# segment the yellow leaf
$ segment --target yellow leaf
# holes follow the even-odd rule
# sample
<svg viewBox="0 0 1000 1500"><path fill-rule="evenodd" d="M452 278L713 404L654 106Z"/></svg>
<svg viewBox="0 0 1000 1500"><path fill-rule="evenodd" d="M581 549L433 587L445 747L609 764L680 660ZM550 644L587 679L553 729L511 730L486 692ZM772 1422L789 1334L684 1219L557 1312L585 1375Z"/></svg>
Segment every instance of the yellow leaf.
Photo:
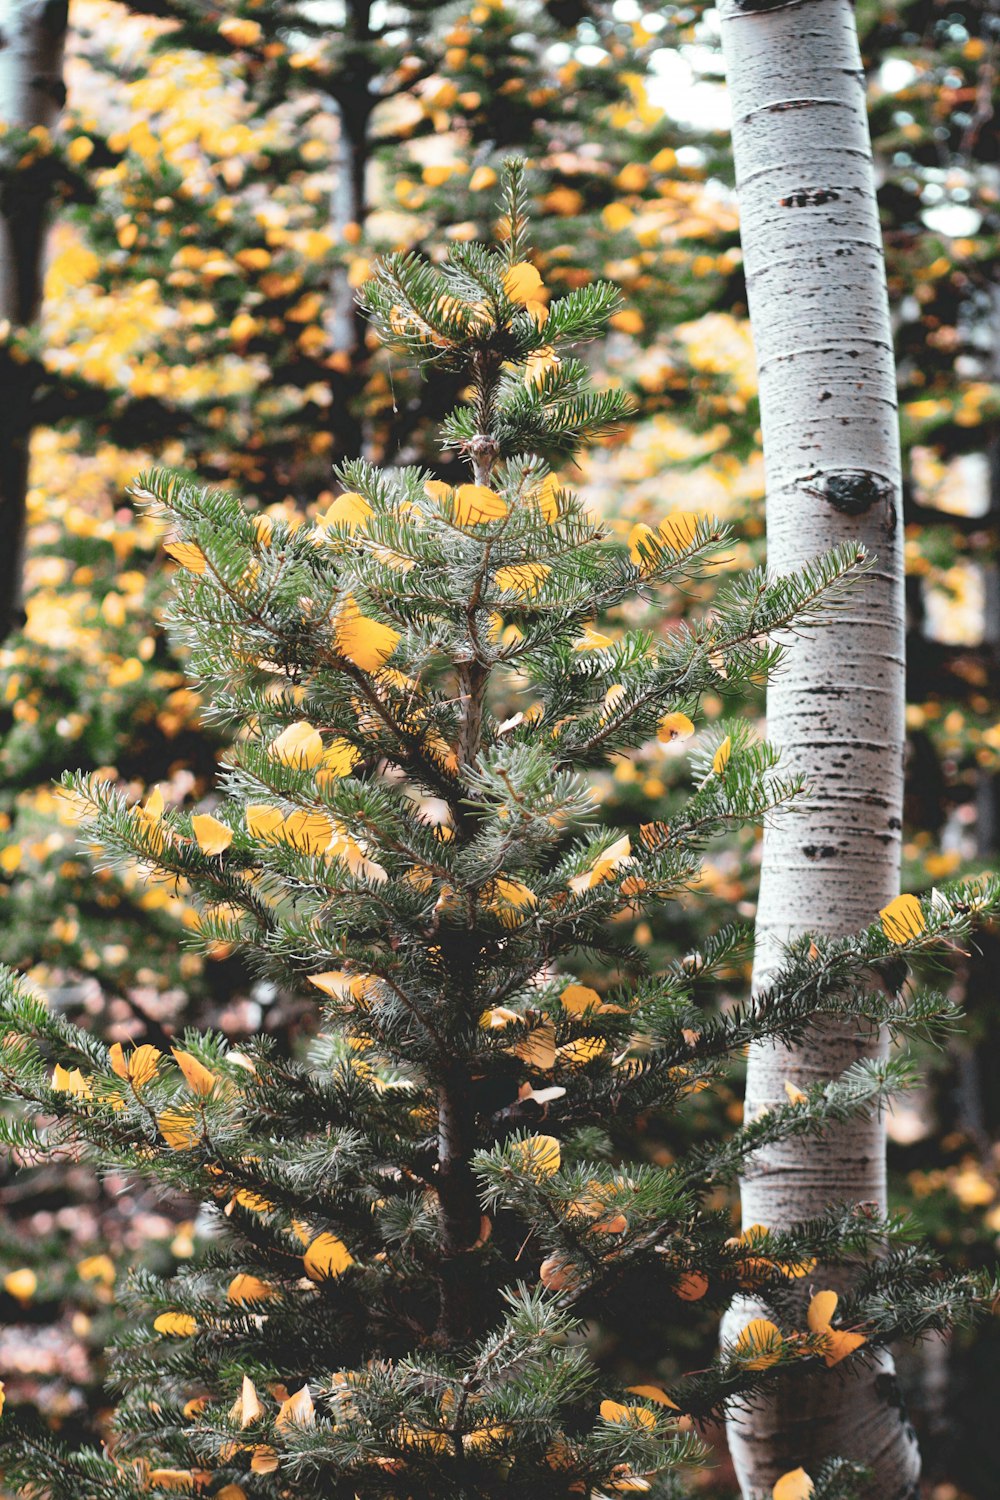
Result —
<svg viewBox="0 0 1000 1500"><path fill-rule="evenodd" d="M496 877L484 893L487 907L498 914L503 925L510 927L518 926L525 918L519 914L537 906L537 895L522 882L505 877Z"/></svg>
<svg viewBox="0 0 1000 1500"><path fill-rule="evenodd" d="M453 513L456 524L463 527L504 518L507 514L507 506L503 498L485 486L477 484L464 484L458 486L453 493L452 500Z"/></svg>
<svg viewBox="0 0 1000 1500"><path fill-rule="evenodd" d="M530 301L535 300L543 289L542 279L536 268L528 262L521 261L512 265L504 275L504 287L510 301L523 305Z"/></svg>
<svg viewBox="0 0 1000 1500"><path fill-rule="evenodd" d="M707 1293L709 1285L708 1278L702 1273L698 1271L688 1271L681 1276L675 1288L677 1296L684 1301L698 1301Z"/></svg>
<svg viewBox="0 0 1000 1500"><path fill-rule="evenodd" d="M783 1086L787 1097L791 1104L796 1105L808 1102L808 1094L786 1079Z"/></svg>
<svg viewBox="0 0 1000 1500"><path fill-rule="evenodd" d="M926 923L919 900L911 894L901 894L879 911L883 931L892 943L902 944L926 931Z"/></svg>
<svg viewBox="0 0 1000 1500"><path fill-rule="evenodd" d="M128 1075L134 1089L138 1091L155 1076L162 1056L158 1049L150 1044L142 1044L127 1058Z"/></svg>
<svg viewBox="0 0 1000 1500"><path fill-rule="evenodd" d="M281 839L297 849L308 853L317 854L323 853L329 846L334 834L334 825L324 813L303 809L297 809L288 815L281 830Z"/></svg>
<svg viewBox="0 0 1000 1500"><path fill-rule="evenodd" d="M713 757L712 766L713 774L722 775L729 761L732 750L731 737L727 735L718 747Z"/></svg>
<svg viewBox="0 0 1000 1500"><path fill-rule="evenodd" d="M574 893L579 894L608 880L631 856L631 847L629 835L624 835L595 860L588 870L570 879L568 886Z"/></svg>
<svg viewBox="0 0 1000 1500"><path fill-rule="evenodd" d="M831 1290L824 1290L814 1295L810 1302L807 1315L808 1326L812 1332L823 1332L829 1329L830 1325L838 1304L838 1294Z"/></svg>
<svg viewBox="0 0 1000 1500"><path fill-rule="evenodd" d="M262 1445L254 1449L250 1467L254 1473L271 1473L277 1470L279 1466L279 1460L277 1452L272 1446Z"/></svg>
<svg viewBox="0 0 1000 1500"><path fill-rule="evenodd" d="M551 524L557 519L559 512L558 498L560 490L560 485L555 475L548 473L535 491L533 497L541 512L543 519L547 524Z"/></svg>
<svg viewBox="0 0 1000 1500"><path fill-rule="evenodd" d="M638 567L647 566L656 562L662 549L658 533L646 523L637 523L630 530L627 543L631 560Z"/></svg>
<svg viewBox="0 0 1000 1500"><path fill-rule="evenodd" d="M450 498L452 494L452 486L442 481L429 480L424 483L425 493L437 504L443 506Z"/></svg>
<svg viewBox="0 0 1000 1500"><path fill-rule="evenodd" d="M316 729L306 721L300 721L288 726L268 747L268 754L283 764L298 769L311 769L321 762L324 752L322 737Z"/></svg>
<svg viewBox="0 0 1000 1500"><path fill-rule="evenodd" d="M326 994L334 998L341 999L348 993L349 976L342 971L328 971L308 976L308 982Z"/></svg>
<svg viewBox="0 0 1000 1500"><path fill-rule="evenodd" d="M1 1416L5 1405L5 1388L4 1383L0 1380L0 1414Z"/></svg>
<svg viewBox="0 0 1000 1500"><path fill-rule="evenodd" d="M215 1500L247 1500L246 1492L239 1486L235 1484L226 1484L216 1495Z"/></svg>
<svg viewBox="0 0 1000 1500"><path fill-rule="evenodd" d="M865 1335L854 1332L830 1329L826 1334L823 1355L826 1365L831 1368L850 1355L867 1342Z"/></svg>
<svg viewBox="0 0 1000 1500"><path fill-rule="evenodd" d="M9 1273L5 1276L3 1284L7 1293L23 1304L31 1300L37 1289L38 1282L36 1273L31 1268L20 1268Z"/></svg>
<svg viewBox="0 0 1000 1500"><path fill-rule="evenodd" d="M262 28L259 23L251 19L236 17L223 19L218 27L219 34L234 46L252 46L261 40L263 33Z"/></svg>
<svg viewBox="0 0 1000 1500"><path fill-rule="evenodd" d="M779 1330L774 1323L764 1319L755 1319L746 1326L737 1339L734 1350L735 1354L746 1363L748 1369L765 1369L777 1362L780 1357L782 1342L782 1337Z"/></svg>
<svg viewBox="0 0 1000 1500"><path fill-rule="evenodd" d="M103 1285L109 1287L113 1285L116 1278L116 1269L114 1263L108 1255L103 1253L88 1257L80 1261L77 1266L77 1271L82 1280L89 1281L98 1281Z"/></svg>
<svg viewBox="0 0 1000 1500"><path fill-rule="evenodd" d="M184 1109L172 1109L163 1111L156 1120L161 1133L169 1146L174 1149L189 1149L196 1145L201 1137L201 1122L189 1107Z"/></svg>
<svg viewBox="0 0 1000 1500"><path fill-rule="evenodd" d="M701 518L697 514L680 512L675 512L659 527L659 534L663 542L675 552L685 551L691 545L696 535Z"/></svg>
<svg viewBox="0 0 1000 1500"><path fill-rule="evenodd" d="M227 1292L227 1300L236 1305L249 1305L275 1297L279 1294L275 1287L250 1273L239 1273L231 1280Z"/></svg>
<svg viewBox="0 0 1000 1500"><path fill-rule="evenodd" d="M108 1059L113 1072L121 1079L127 1081L129 1076L128 1067L124 1057L122 1043L115 1043L109 1050Z"/></svg>
<svg viewBox="0 0 1000 1500"><path fill-rule="evenodd" d="M197 1321L192 1315L176 1312L166 1312L158 1316L154 1322L154 1329L158 1332L169 1336L184 1337L191 1336L196 1332L198 1327Z"/></svg>
<svg viewBox="0 0 1000 1500"><path fill-rule="evenodd" d="M230 1416L233 1421L239 1421L243 1430L259 1418L262 1413L262 1408L256 1388L250 1377L243 1375L241 1393L230 1412Z"/></svg>
<svg viewBox="0 0 1000 1500"><path fill-rule="evenodd" d="M208 1097L219 1081L218 1077L203 1065L193 1054L178 1048L171 1048L172 1052L178 1066L191 1090L200 1097Z"/></svg>
<svg viewBox="0 0 1000 1500"><path fill-rule="evenodd" d="M323 1233L311 1242L304 1255L304 1265L307 1275L314 1280L322 1280L326 1278L334 1278L342 1274L354 1261L347 1248L337 1237L329 1233Z"/></svg>
<svg viewBox="0 0 1000 1500"><path fill-rule="evenodd" d="M294 1395L282 1403L275 1419L275 1427L279 1429L293 1425L302 1427L315 1425L315 1412L308 1383Z"/></svg>
<svg viewBox="0 0 1000 1500"><path fill-rule="evenodd" d="M348 741L341 737L335 737L326 747L322 761L323 772L333 777L340 778L348 776L363 755Z"/></svg>
<svg viewBox="0 0 1000 1500"><path fill-rule="evenodd" d="M804 1469L800 1467L781 1476L775 1484L772 1491L772 1500L810 1500L814 1493L814 1486L811 1479Z"/></svg>
<svg viewBox="0 0 1000 1500"><path fill-rule="evenodd" d="M561 1150L559 1142L556 1138L546 1135L534 1135L522 1141L513 1143L511 1149L512 1156L526 1174L539 1178L550 1176L557 1172L561 1164Z"/></svg>
<svg viewBox="0 0 1000 1500"><path fill-rule="evenodd" d="M611 1400L604 1400L600 1406L600 1414L605 1420L615 1424L640 1426L649 1429L656 1429L656 1416L646 1408L619 1403Z"/></svg>
<svg viewBox="0 0 1000 1500"><path fill-rule="evenodd" d="M551 570L549 566L539 563L503 566L495 573L495 582L500 589L512 592L525 599L532 597L539 592Z"/></svg>
<svg viewBox="0 0 1000 1500"><path fill-rule="evenodd" d="M358 492L345 492L336 499L322 518L320 524L345 528L353 535L373 514L371 505Z"/></svg>
<svg viewBox="0 0 1000 1500"><path fill-rule="evenodd" d="M602 1004L600 996L596 990L580 984L570 984L561 992L560 999L562 1005L570 1014L582 1014L591 1008L599 1008Z"/></svg>
<svg viewBox="0 0 1000 1500"><path fill-rule="evenodd" d="M603 650L613 645L613 639L588 625L585 629L584 634L573 642L573 649L577 651L588 651Z"/></svg>
<svg viewBox="0 0 1000 1500"><path fill-rule="evenodd" d="M477 192L488 189L496 185L498 178L495 170L487 166L479 166L473 172L470 178L468 186L470 191Z"/></svg>
<svg viewBox="0 0 1000 1500"><path fill-rule="evenodd" d="M536 1027L510 1050L513 1055L517 1056L530 1066L541 1071L546 1071L554 1065L556 1054L554 1024L550 1021L546 1021Z"/></svg>
<svg viewBox="0 0 1000 1500"><path fill-rule="evenodd" d="M187 570L199 575L203 574L206 570L207 560L203 552L197 544L183 541L164 544L164 551Z"/></svg>
<svg viewBox="0 0 1000 1500"><path fill-rule="evenodd" d="M251 836L266 842L277 843L284 820L279 809L271 805L249 805L246 809L246 821L247 829Z"/></svg>
<svg viewBox="0 0 1000 1500"><path fill-rule="evenodd" d="M680 1410L676 1403L660 1388L652 1385L641 1384L627 1388L628 1393L637 1395L643 1398L668 1407L674 1410Z"/></svg>
<svg viewBox="0 0 1000 1500"><path fill-rule="evenodd" d="M92 1097L92 1091L88 1080L84 1078L79 1068L69 1069L57 1064L54 1069L51 1087L55 1092L65 1092L73 1096L88 1100Z"/></svg>
<svg viewBox="0 0 1000 1500"><path fill-rule="evenodd" d="M694 723L680 711L666 714L660 721L657 730L657 737L662 743L667 743L677 740L684 741L690 738L694 732Z"/></svg>
<svg viewBox="0 0 1000 1500"><path fill-rule="evenodd" d="M400 638L400 633L390 627L362 615L353 600L348 600L338 618L335 635L336 648L343 657L365 672L373 672L381 668L392 654Z"/></svg>
<svg viewBox="0 0 1000 1500"><path fill-rule="evenodd" d="M193 1469L155 1468L148 1471L148 1478L150 1485L163 1489L180 1493L193 1493L196 1487L201 1488L201 1482Z"/></svg>
<svg viewBox="0 0 1000 1500"><path fill-rule="evenodd" d="M600 1037L581 1037L559 1047L558 1056L561 1063L568 1067L583 1067L605 1053L607 1045L606 1040Z"/></svg>
<svg viewBox="0 0 1000 1500"><path fill-rule="evenodd" d="M192 817L192 829L198 846L202 853L210 857L221 855L231 844L234 836L233 831L220 821L208 814L200 814Z"/></svg>

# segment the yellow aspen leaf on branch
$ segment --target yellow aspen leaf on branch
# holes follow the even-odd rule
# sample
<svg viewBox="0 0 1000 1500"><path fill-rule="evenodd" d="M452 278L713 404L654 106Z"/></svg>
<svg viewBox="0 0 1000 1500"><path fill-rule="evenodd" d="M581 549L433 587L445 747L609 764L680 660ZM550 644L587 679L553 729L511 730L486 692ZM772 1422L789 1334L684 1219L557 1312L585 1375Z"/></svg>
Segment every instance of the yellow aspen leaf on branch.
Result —
<svg viewBox="0 0 1000 1500"><path fill-rule="evenodd" d="M540 272L529 262L518 262L510 267L504 278L504 287L510 301L523 305L538 299L538 294L544 290Z"/></svg>
<svg viewBox="0 0 1000 1500"><path fill-rule="evenodd" d="M343 657L365 672L374 672L383 666L394 650L401 635L391 627L371 619L361 614L354 600L349 597L338 617L335 634L336 648Z"/></svg>
<svg viewBox="0 0 1000 1500"><path fill-rule="evenodd" d="M613 873L631 859L631 845L629 835L624 835L594 861L588 870L570 879L568 883L570 889L576 894L580 894L610 879Z"/></svg>
<svg viewBox="0 0 1000 1500"><path fill-rule="evenodd" d="M676 1403L658 1386L647 1384L640 1384L626 1388L627 1392L677 1411L681 1410Z"/></svg>
<svg viewBox="0 0 1000 1500"><path fill-rule="evenodd" d="M279 1295L276 1287L249 1273L240 1273L231 1280L227 1290L227 1300L234 1305L249 1305L270 1299Z"/></svg>
<svg viewBox="0 0 1000 1500"><path fill-rule="evenodd" d="M254 1383L248 1376L244 1375L240 1394L230 1411L230 1419L239 1422L242 1429L248 1427L261 1416L263 1409Z"/></svg>
<svg viewBox="0 0 1000 1500"><path fill-rule="evenodd" d="M735 1355L751 1370L763 1370L780 1360L783 1340L780 1331L774 1323L765 1319L753 1319L742 1331L733 1347Z"/></svg>
<svg viewBox="0 0 1000 1500"><path fill-rule="evenodd" d="M133 1090L138 1091L155 1076L162 1056L158 1049L150 1044L142 1044L126 1057L120 1043L116 1043L109 1050L109 1062L116 1075L132 1084Z"/></svg>
<svg viewBox="0 0 1000 1500"><path fill-rule="evenodd" d="M317 519L317 524L324 527L335 526L344 527L352 533L356 532L372 515L372 508L365 498L357 492L345 492L334 501L323 516Z"/></svg>
<svg viewBox="0 0 1000 1500"><path fill-rule="evenodd" d="M453 513L456 524L463 527L504 518L507 514L507 506L503 498L484 485L470 483L459 485L453 492L451 498Z"/></svg>
<svg viewBox="0 0 1000 1500"><path fill-rule="evenodd" d="M190 1089L200 1097L208 1097L219 1081L218 1077L207 1068L192 1054L182 1049L171 1048L174 1058Z"/></svg>
<svg viewBox="0 0 1000 1500"><path fill-rule="evenodd" d="M268 747L269 755L283 764L296 769L311 769L321 762L324 752L322 737L316 729L306 721L299 721L287 727Z"/></svg>
<svg viewBox="0 0 1000 1500"><path fill-rule="evenodd" d="M813 1481L803 1468L799 1467L782 1475L775 1484L772 1491L772 1500L810 1500L814 1493Z"/></svg>
<svg viewBox="0 0 1000 1500"><path fill-rule="evenodd" d="M722 775L731 757L732 745L731 737L727 735L715 752L712 763L712 772L718 776Z"/></svg>
<svg viewBox="0 0 1000 1500"><path fill-rule="evenodd" d="M558 496L560 489L559 483L555 475L549 474L541 482L532 497L540 510L544 521L548 524L552 524L557 518L559 513Z"/></svg>
<svg viewBox="0 0 1000 1500"><path fill-rule="evenodd" d="M559 1141L554 1137L546 1135L536 1135L512 1144L511 1153L524 1172L539 1179L557 1173L561 1164L561 1150Z"/></svg>
<svg viewBox="0 0 1000 1500"><path fill-rule="evenodd" d="M308 1384L281 1404L279 1411L275 1419L275 1427L279 1429L294 1426L304 1427L315 1425L315 1410Z"/></svg>
<svg viewBox="0 0 1000 1500"><path fill-rule="evenodd" d="M280 831L280 839L301 851L313 854L320 854L328 848L334 835L334 825L326 815L320 812L303 809L296 809L286 818Z"/></svg>
<svg viewBox="0 0 1000 1500"><path fill-rule="evenodd" d="M498 587L506 591L514 592L523 599L532 597L539 592L552 569L548 565L540 563L527 563L502 567L495 573L495 581Z"/></svg>
<svg viewBox="0 0 1000 1500"><path fill-rule="evenodd" d="M191 1315L178 1312L166 1312L159 1315L154 1321L154 1331L170 1336L179 1337L187 1337L192 1335L196 1332L198 1327L197 1320Z"/></svg>
<svg viewBox="0 0 1000 1500"><path fill-rule="evenodd" d="M604 1420L617 1425L638 1426L653 1430L656 1426L656 1415L643 1406L627 1405L608 1399L601 1402L600 1415Z"/></svg>
<svg viewBox="0 0 1000 1500"><path fill-rule="evenodd" d="M839 1301L838 1294L831 1290L823 1290L812 1296L807 1313L807 1321L810 1331L824 1336L823 1358L828 1367L833 1367L867 1342L865 1335L854 1332L832 1328L831 1323Z"/></svg>
<svg viewBox="0 0 1000 1500"><path fill-rule="evenodd" d="M277 842L280 838L280 831L284 823L283 815L278 808L271 805L256 804L246 807L245 818L247 829L251 836L269 843Z"/></svg>
<svg viewBox="0 0 1000 1500"><path fill-rule="evenodd" d="M52 1091L66 1093L84 1099L91 1099L92 1091L88 1080L84 1078L79 1068L67 1069L61 1065L57 1064L54 1069L51 1083Z"/></svg>
<svg viewBox="0 0 1000 1500"><path fill-rule="evenodd" d="M192 816L192 829L197 844L202 853L210 857L221 855L231 844L234 836L233 831L209 813Z"/></svg>
<svg viewBox="0 0 1000 1500"><path fill-rule="evenodd" d="M200 575L206 571L207 565L207 560L204 553L197 544L183 541L178 541L164 544L164 551L188 571Z"/></svg>
<svg viewBox="0 0 1000 1500"><path fill-rule="evenodd" d="M530 1066L540 1071L546 1071L553 1067L556 1057L555 1034L553 1022L545 1021L534 1029L509 1051Z"/></svg>
<svg viewBox="0 0 1000 1500"><path fill-rule="evenodd" d="M926 929L926 923L919 900L911 894L903 893L878 912L883 930L891 942L901 944L920 936Z"/></svg>
<svg viewBox="0 0 1000 1500"><path fill-rule="evenodd" d="M678 712L672 712L664 716L659 722L657 729L657 738L664 743L669 743L676 740L685 741L695 733L695 727L693 723L685 714Z"/></svg>
<svg viewBox="0 0 1000 1500"><path fill-rule="evenodd" d="M314 1239L309 1245L303 1258L306 1273L312 1279L317 1281L339 1276L354 1263L353 1257L340 1239L329 1233L323 1233Z"/></svg>

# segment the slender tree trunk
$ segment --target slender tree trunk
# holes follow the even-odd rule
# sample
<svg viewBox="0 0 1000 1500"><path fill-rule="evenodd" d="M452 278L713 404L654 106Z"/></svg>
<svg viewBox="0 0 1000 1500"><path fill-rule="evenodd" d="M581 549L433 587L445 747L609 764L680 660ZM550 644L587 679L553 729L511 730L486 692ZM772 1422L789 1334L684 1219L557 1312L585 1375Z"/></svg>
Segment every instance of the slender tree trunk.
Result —
<svg viewBox="0 0 1000 1500"><path fill-rule="evenodd" d="M862 67L850 0L721 0L722 34L733 108L733 138L751 319L758 361L766 469L768 560L777 572L793 572L831 545L857 539L879 560L834 619L794 643L787 667L768 691L768 732L781 747L786 767L806 771L813 787L809 801L765 830L754 983L763 983L785 940L803 933L844 934L868 924L898 891L904 732L904 628L900 466L893 353ZM917 1494L919 1458L888 1354L860 1366L797 1373L730 1427L730 1445L744 1497L769 1497L776 1478L800 1465L814 1475L825 1456L839 1454L871 1466L870 1500L903 1500ZM822 1140L796 1139L758 1154L742 1186L743 1222L777 1228L819 1214L833 1203L886 1204L883 1123L872 1118L829 1130ZM786 1101L784 1084L808 1085L837 1075L859 1058L880 1055L885 1044L848 1023L814 1028L801 1048L756 1047L749 1060L747 1118ZM750 1311L746 1304L729 1312L723 1336L731 1340Z"/></svg>
<svg viewBox="0 0 1000 1500"><path fill-rule="evenodd" d="M329 96L338 134L334 187L331 197L331 225L337 245L346 246L350 234L362 230L368 213L367 176L371 147L370 139L371 117L378 98L373 89L376 70L370 50L373 41L370 0L350 0L347 9L344 75ZM331 283L326 325L333 351L331 378L331 426L334 463L360 456L368 447L363 420L354 407L367 377L366 323L344 265L335 270Z"/></svg>
<svg viewBox="0 0 1000 1500"><path fill-rule="evenodd" d="M66 98L62 72L69 0L0 0L0 122L8 128L52 127ZM33 383L25 365L12 358L5 341L0 350L0 640L23 621L22 576L26 497L27 493ZM36 319L41 301L44 240L48 205L39 177L13 173L0 189L0 318L10 327L25 326Z"/></svg>

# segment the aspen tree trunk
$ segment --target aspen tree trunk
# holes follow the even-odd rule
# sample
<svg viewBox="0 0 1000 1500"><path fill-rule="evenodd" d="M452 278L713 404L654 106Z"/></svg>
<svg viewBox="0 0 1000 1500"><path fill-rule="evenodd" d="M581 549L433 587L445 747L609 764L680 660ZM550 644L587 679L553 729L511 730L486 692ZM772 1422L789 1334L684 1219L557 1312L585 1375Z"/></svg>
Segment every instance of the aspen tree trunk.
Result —
<svg viewBox="0 0 1000 1500"><path fill-rule="evenodd" d="M794 642L786 667L768 690L768 730L787 766L808 773L810 799L765 830L754 983L763 983L785 940L807 932L842 935L868 924L898 891L904 732L904 627L900 465L893 353L862 68L851 0L720 0L722 35L733 110L733 140L750 310L758 364L766 472L768 561L777 572L793 572L831 545L857 539L878 561L833 619ZM825 1456L840 1454L872 1468L869 1500L907 1500L917 1494L919 1458L887 1353L862 1365L787 1375L775 1393L729 1424L730 1446L744 1497L764 1500L780 1475L801 1465L814 1477ZM861 1119L827 1131L822 1140L796 1139L757 1154L742 1186L742 1222L780 1228L845 1202L885 1207L885 1153L882 1121ZM748 1063L747 1118L786 1101L785 1082L803 1086L836 1076L857 1059L880 1055L885 1044L846 1022L814 1028L800 1048L755 1047ZM730 1310L722 1336L730 1341L749 1314L746 1305Z"/></svg>
<svg viewBox="0 0 1000 1500"><path fill-rule="evenodd" d="M9 128L52 127L66 98L62 72L69 0L0 0L0 123ZM32 381L25 365L13 359L5 346L0 346L0 640L22 621L22 562L31 429ZM0 319L9 327L25 326L36 319L41 299L44 240L48 205L43 191L21 188L16 171L0 186Z"/></svg>

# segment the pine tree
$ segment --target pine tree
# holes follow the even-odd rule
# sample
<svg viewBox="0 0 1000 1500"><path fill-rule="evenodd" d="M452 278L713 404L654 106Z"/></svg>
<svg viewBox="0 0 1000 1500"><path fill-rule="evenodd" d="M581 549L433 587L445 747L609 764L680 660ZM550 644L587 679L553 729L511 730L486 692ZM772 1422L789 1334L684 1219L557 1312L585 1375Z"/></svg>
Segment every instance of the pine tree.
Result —
<svg viewBox="0 0 1000 1500"><path fill-rule="evenodd" d="M634 838L599 823L587 774L649 740L692 737L704 693L739 694L784 658L774 633L807 627L841 599L866 559L848 544L788 578L753 572L717 590L712 609L662 642L635 628L611 645L593 628L595 614L703 575L730 540L713 520L676 512L622 544L609 540L547 466L622 419L622 395L593 391L570 347L597 334L618 303L610 285L588 286L550 303L528 247L523 166L509 163L499 242L456 246L444 264L387 256L361 296L379 336L427 368L462 372L466 400L445 421L442 441L465 456L470 478L451 488L419 469L345 465L345 492L315 524L262 521L232 496L163 472L142 476L135 491L168 526L166 549L182 567L171 622L218 716L240 726L211 812L168 813L155 791L139 805L100 777L65 781L109 858L143 859L152 879L195 894L202 949L241 947L260 971L323 996L308 1054L288 1059L262 1037L242 1051L194 1030L172 1049L110 1047L57 1016L8 973L0 997L0 1085L12 1109L2 1134L21 1160L77 1152L204 1204L201 1253L175 1278L133 1277L129 1328L113 1350L113 1378L123 1392L109 1453L63 1453L28 1429L11 1433L0 1459L6 1483L62 1500L195 1493L220 1497L537 1496L676 1491L677 1469L699 1457L696 1424L800 1366L834 1381L893 1338L934 1328L997 1292L984 1278L941 1279L898 1222L848 1204L776 1232L754 1225L737 1238L705 1198L756 1150L877 1108L906 1077L905 1061L877 1059L804 1091L671 1165L624 1163L617 1145L639 1116L678 1110L751 1041L793 1042L821 1015L927 1033L952 1023L947 1000L902 988L906 958L959 936L1000 903L1000 885L987 879L886 909L858 936L794 942L755 998L716 1016L698 1001L747 941L735 927L657 974L616 933L615 918L677 897L696 878L706 844L732 824L776 816L803 788L739 722L703 736L692 756L693 790L670 823L645 824ZM691 1301L722 1305L741 1288L769 1307L706 1371L612 1390L584 1333L591 1319L673 1326ZM855 1471L837 1459L808 1481L817 1500L850 1496ZM602 992L573 978L583 953L607 966ZM841 1298L810 1275L834 1267ZM782 1493L810 1493L792 1469Z"/></svg>

